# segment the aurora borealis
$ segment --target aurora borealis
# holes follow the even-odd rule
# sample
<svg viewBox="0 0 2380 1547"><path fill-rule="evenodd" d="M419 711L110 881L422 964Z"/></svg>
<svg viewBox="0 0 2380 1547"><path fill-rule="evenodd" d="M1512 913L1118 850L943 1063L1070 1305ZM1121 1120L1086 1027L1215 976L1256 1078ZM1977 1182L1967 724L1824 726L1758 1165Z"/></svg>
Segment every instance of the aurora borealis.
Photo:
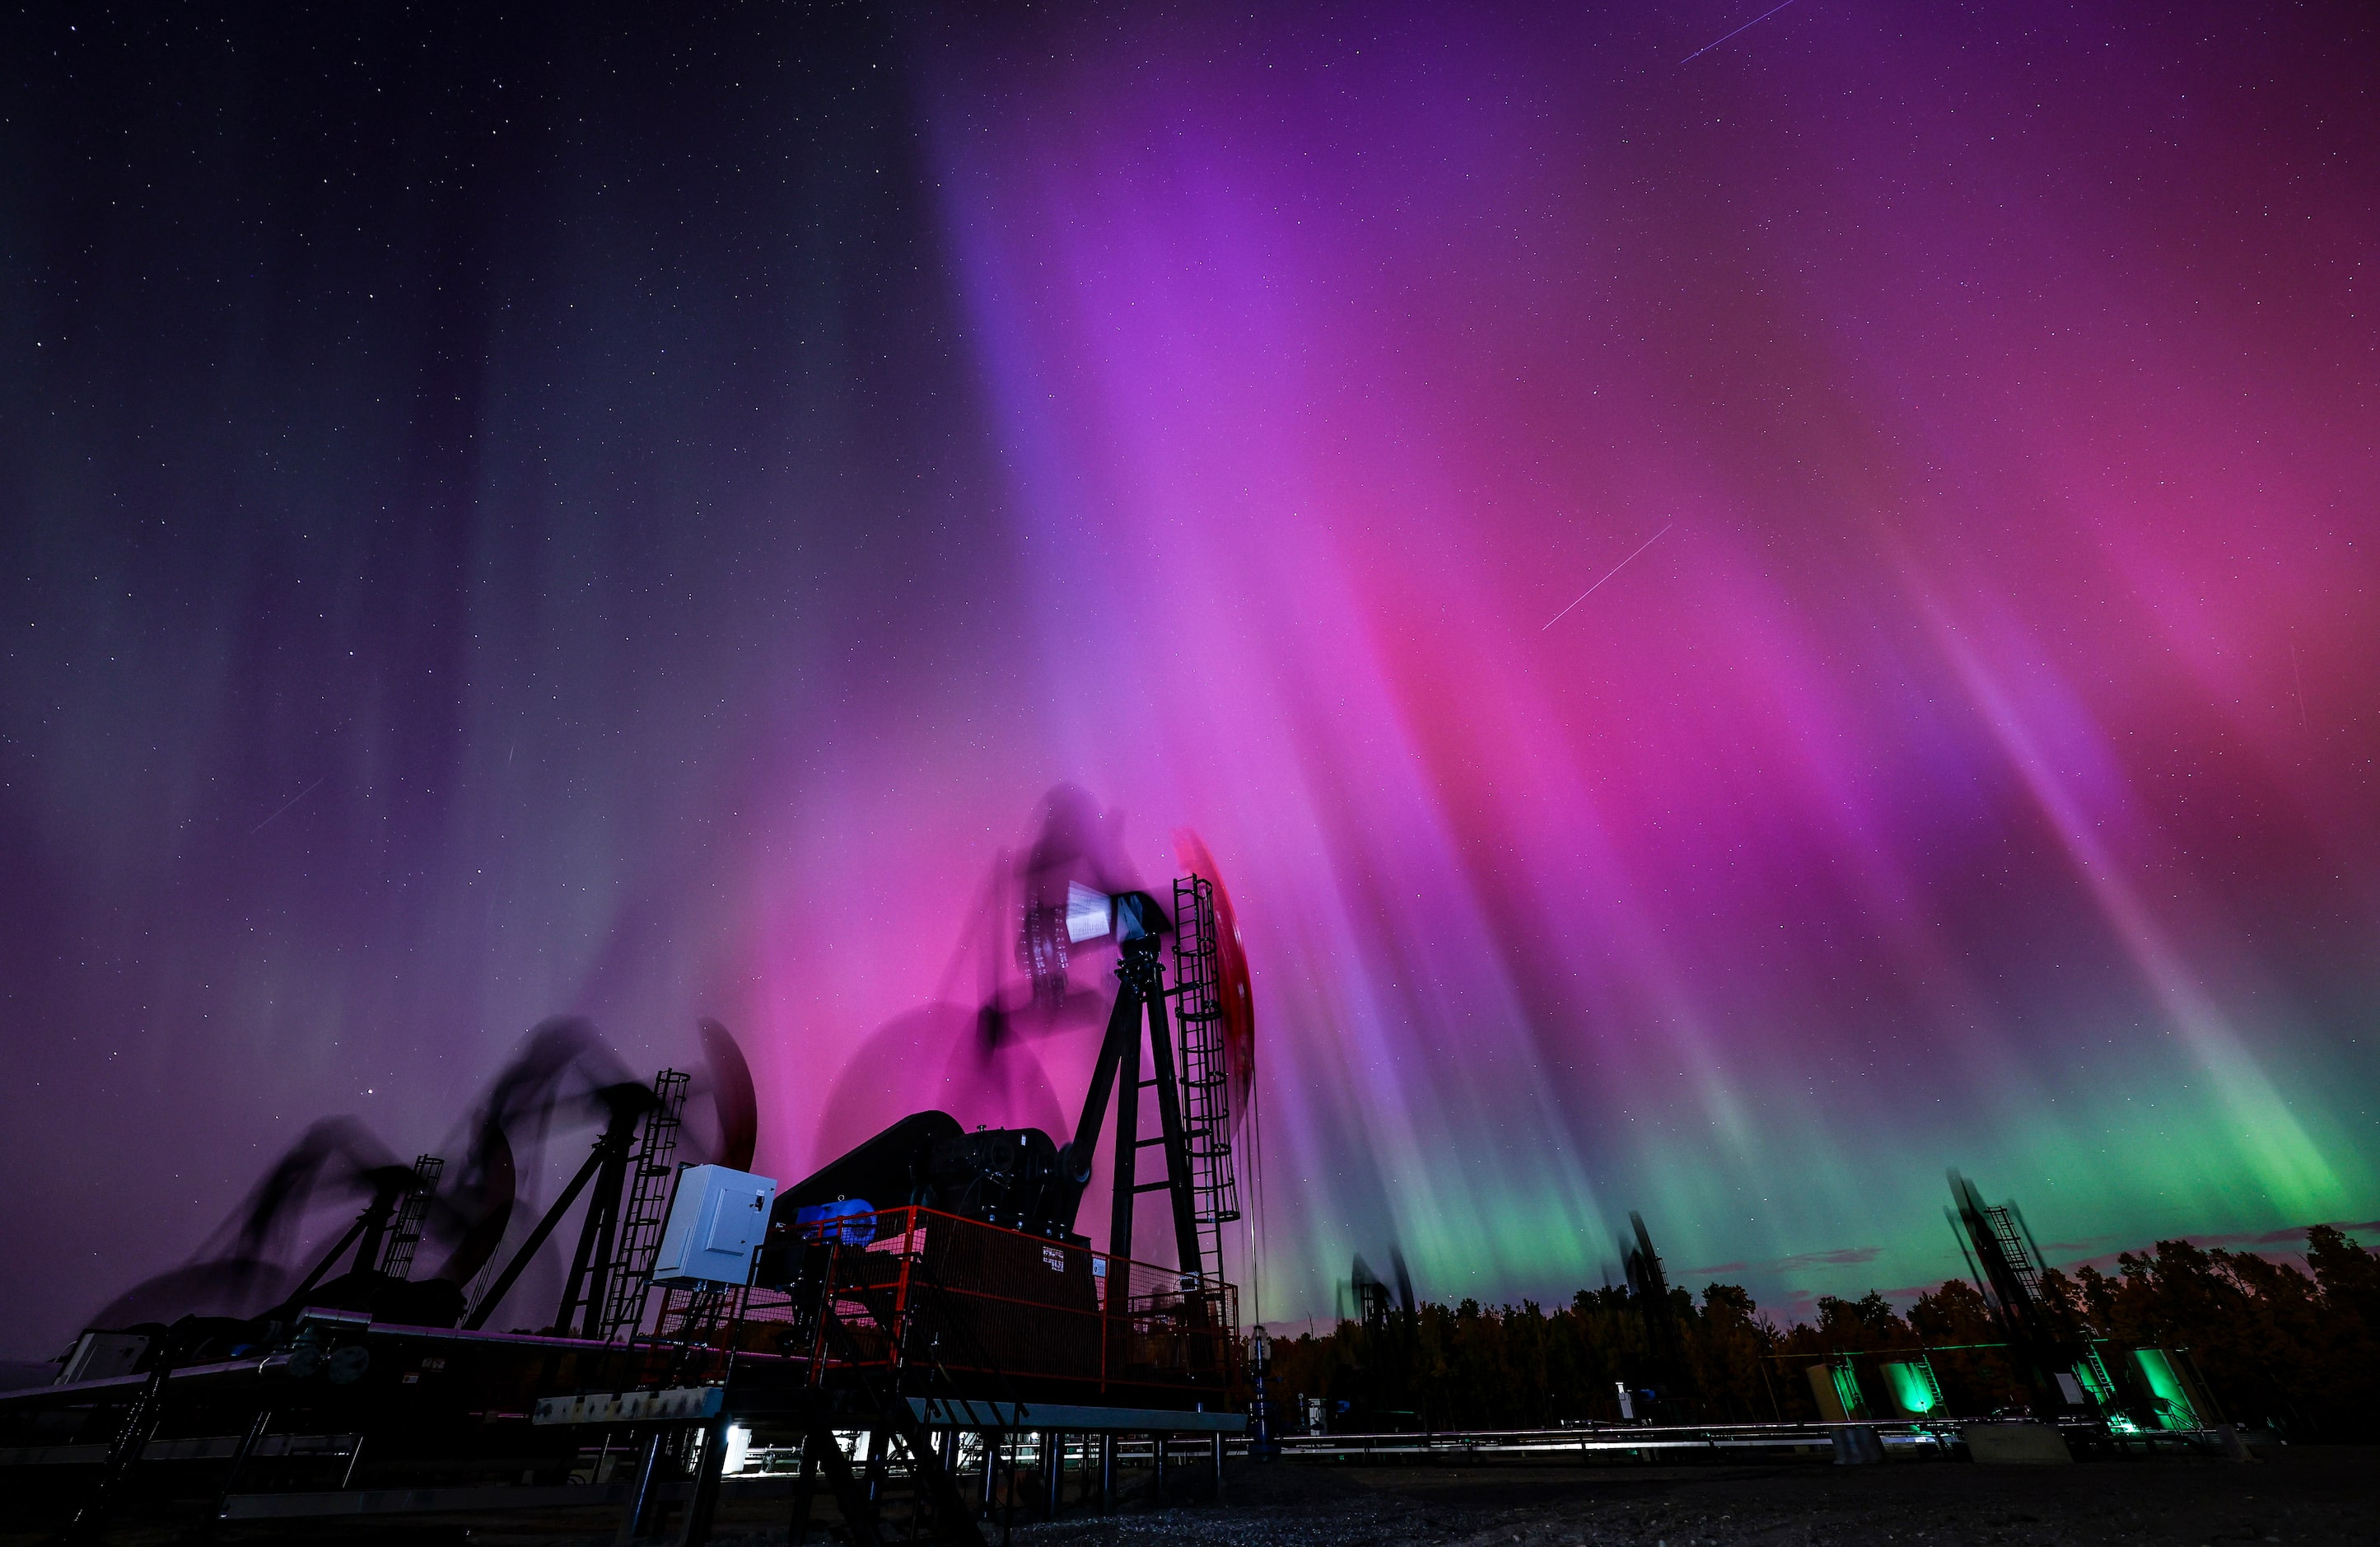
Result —
<svg viewBox="0 0 2380 1547"><path fill-rule="evenodd" d="M113 1291L189 1253L277 1149L317 1115L352 1110L399 1151L434 1147L531 1022L585 1013L639 1066L692 1056L697 1015L735 1027L761 1083L761 1167L790 1177L823 1158L877 1063L887 1104L927 1091L969 1123L1071 1112L1093 1038L1041 1038L996 1080L941 1080L939 1003L965 997L977 891L1062 782L1121 814L1128 861L1161 879L1184 825L1213 849L1238 904L1258 995L1267 1317L1327 1313L1350 1254L1400 1242L1427 1295L1555 1297L1600 1280L1634 1208L1683 1278L1743 1281L1763 1300L1930 1284L1960 1270L1940 1211L1946 1165L2020 1201L2054 1257L2380 1215L2373 1091L2380 1089L2380 659L2374 21L2362 10L2015 6L1962 12L1803 0L1700 55L1761 7L1115 7L1038 16L754 8L707 19L587 12L10 20L0 140L0 1012L6 1016L6 1352L42 1357Z"/></svg>

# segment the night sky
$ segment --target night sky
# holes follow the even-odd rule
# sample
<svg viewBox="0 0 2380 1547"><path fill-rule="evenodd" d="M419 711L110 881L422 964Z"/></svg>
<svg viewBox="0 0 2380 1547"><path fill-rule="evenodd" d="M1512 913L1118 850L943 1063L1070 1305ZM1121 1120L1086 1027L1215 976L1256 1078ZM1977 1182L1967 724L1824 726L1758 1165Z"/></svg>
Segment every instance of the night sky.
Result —
<svg viewBox="0 0 2380 1547"><path fill-rule="evenodd" d="M116 1290L188 1257L308 1122L349 1111L402 1153L438 1147L533 1022L589 1015L636 1069L696 1059L698 1015L736 1029L761 1086L760 1168L791 1178L907 1102L1062 1128L1095 1052L1089 1031L1019 1043L992 1079L934 1042L968 988L974 900L1057 785L1079 785L1152 880L1194 828L1236 897L1258 999L1266 1318L1328 1311L1351 1252L1401 1244L1425 1294L1553 1297L1602 1279L1628 1210L1642 1210L1677 1273L1743 1281L1771 1307L1957 1273L1943 1168L2019 1200L2057 1261L2180 1234L2236 1238L2380 1214L2380 121L2370 7L1796 2L1700 54L1764 5L1255 7L27 7L0 30L0 1356L45 1357Z"/></svg>

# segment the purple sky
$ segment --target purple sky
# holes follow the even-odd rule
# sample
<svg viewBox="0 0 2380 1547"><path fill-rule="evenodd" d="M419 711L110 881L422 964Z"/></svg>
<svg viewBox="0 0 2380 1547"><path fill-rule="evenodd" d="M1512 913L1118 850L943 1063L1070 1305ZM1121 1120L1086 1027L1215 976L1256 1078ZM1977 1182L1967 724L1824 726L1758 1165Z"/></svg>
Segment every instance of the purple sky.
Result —
<svg viewBox="0 0 2380 1547"><path fill-rule="evenodd" d="M2365 9L2010 6L1961 11L1803 0L1689 60L1763 7L1120 7L1021 22L782 13L559 24L553 16L6 23L0 316L0 1004L10 1050L0 1353L45 1355L116 1289L186 1257L307 1122L351 1111L402 1152L437 1147L533 1021L589 1014L636 1067L694 1059L698 1014L738 1030L762 1086L761 1167L789 1177L916 1100L980 1121L1048 1120L1077 1100L1091 1034L1038 1040L990 1074L950 1054L982 880L1062 781L1117 813L1130 862L1165 877L1178 825L1206 839L1239 903L1259 1003L1266 1315L1326 1310L1351 1253L1401 1243L1426 1294L1553 1297L1600 1280L1632 1207L1677 1264L1728 1273L1772 1306L1956 1273L1941 1172L1955 1163L2079 1257L2173 1233L2241 1236L2380 1213L2374 1139L2380 933L2375 465L2374 22Z"/></svg>

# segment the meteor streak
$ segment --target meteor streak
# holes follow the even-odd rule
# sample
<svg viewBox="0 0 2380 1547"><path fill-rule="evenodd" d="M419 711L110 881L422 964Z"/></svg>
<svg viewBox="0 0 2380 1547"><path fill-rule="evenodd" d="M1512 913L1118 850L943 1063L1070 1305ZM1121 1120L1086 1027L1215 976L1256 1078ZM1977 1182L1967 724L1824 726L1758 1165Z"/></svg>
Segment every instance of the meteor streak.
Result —
<svg viewBox="0 0 2380 1547"><path fill-rule="evenodd" d="M1785 0L1780 4L1755 18L1727 34L1690 55L1681 61L1682 66L1718 47L1770 17L1788 7L1795 0Z"/></svg>
<svg viewBox="0 0 2380 1547"><path fill-rule="evenodd" d="M1548 629L1600 587L1657 542L1673 526L1673 522L1666 525L1651 538L1617 565L1541 627L1541 631Z"/></svg>

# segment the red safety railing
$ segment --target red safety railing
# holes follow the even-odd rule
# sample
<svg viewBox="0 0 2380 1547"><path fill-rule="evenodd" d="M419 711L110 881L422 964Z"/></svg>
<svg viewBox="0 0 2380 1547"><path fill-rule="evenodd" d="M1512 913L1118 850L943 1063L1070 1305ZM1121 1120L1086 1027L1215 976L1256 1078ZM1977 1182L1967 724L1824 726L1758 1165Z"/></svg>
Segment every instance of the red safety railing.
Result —
<svg viewBox="0 0 2380 1547"><path fill-rule="evenodd" d="M1233 1285L928 1209L906 1207L836 1219L810 1227L798 1278L789 1291L753 1289L741 1310L747 1330L775 1322L800 1330L806 1348L777 1346L811 1361L814 1371L929 1362L948 1372L1077 1383L1105 1393L1153 1388L1226 1394L1234 1383L1239 1348L1236 1289Z"/></svg>

